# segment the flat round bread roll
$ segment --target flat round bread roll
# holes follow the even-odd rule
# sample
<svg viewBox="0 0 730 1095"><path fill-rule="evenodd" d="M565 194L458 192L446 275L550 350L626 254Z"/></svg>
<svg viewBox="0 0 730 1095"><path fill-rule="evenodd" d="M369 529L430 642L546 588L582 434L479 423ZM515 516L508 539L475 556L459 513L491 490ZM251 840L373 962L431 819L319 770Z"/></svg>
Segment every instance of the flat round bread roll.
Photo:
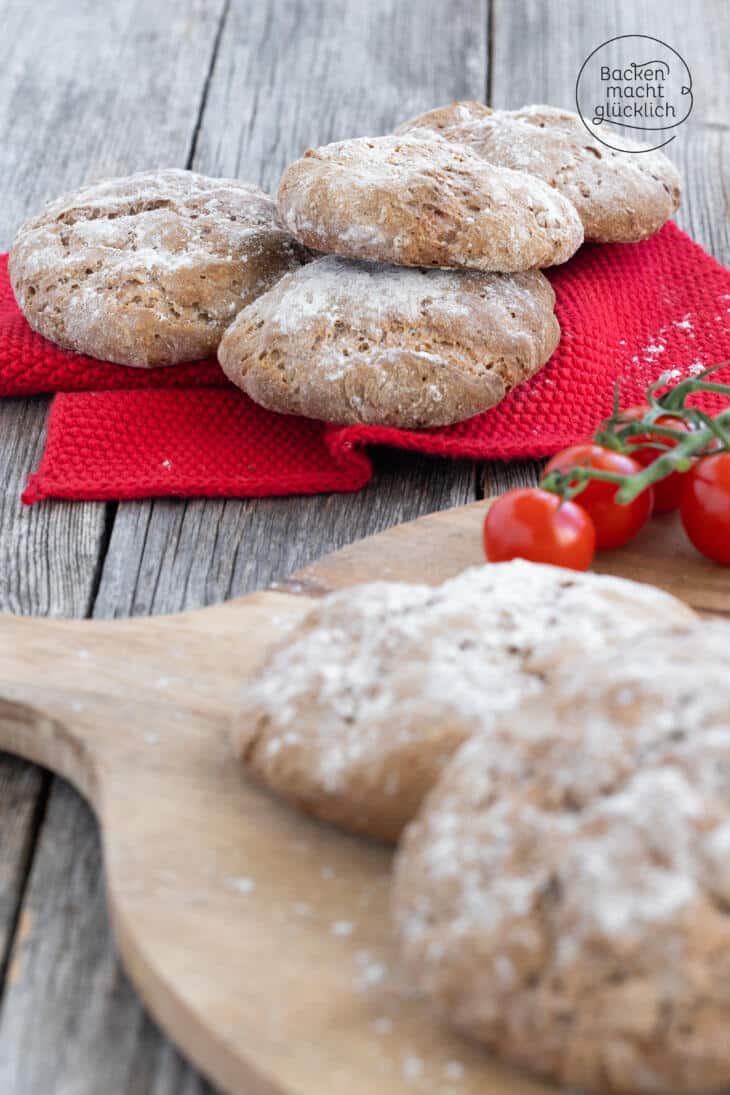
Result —
<svg viewBox="0 0 730 1095"><path fill-rule="evenodd" d="M586 242L626 242L642 240L657 231L679 206L681 191L680 174L661 151L650 151L636 142L630 142L636 152L618 152L592 137L577 114L550 106L534 105L512 111L494 110L475 102L459 102L430 111L399 126L395 134L409 135L415 132L431 132L473 151L492 164L536 175L569 199L577 210L583 224ZM622 134L621 142L630 144Z"/></svg>
<svg viewBox="0 0 730 1095"><path fill-rule="evenodd" d="M302 243L315 250L355 258L403 265L513 272L565 262L583 242L581 221L571 203L536 177L489 165L473 152L428 133L419 134L352 139L309 150L285 171L278 192L278 207L284 223Z"/></svg>
<svg viewBox="0 0 730 1095"><path fill-rule="evenodd" d="M278 221L274 201L259 188L236 180L212 179L188 171L172 169L140 173L98 183L50 202L40 215L27 221L19 230L10 253L9 272L17 302L33 329L64 348L120 364L148 367L199 359L214 354L224 331L242 307L303 261L305 253Z"/></svg>
<svg viewBox="0 0 730 1095"><path fill-rule="evenodd" d="M498 715L529 694L541 695L557 664L586 657L589 651L626 640L651 625L686 623L696 618L688 607L655 588L621 579L517 561L472 568L438 587L382 582L363 585L327 596L271 655L244 691L238 726L240 755L252 776L307 812L351 830L389 841L396 840L456 749L472 734L489 734Z"/></svg>
<svg viewBox="0 0 730 1095"><path fill-rule="evenodd" d="M428 270L360 263L329 256L298 269L242 311L221 342L218 357L226 376L258 403L274 411L340 423L366 423L408 428L440 426L466 419L498 403L516 385L533 375L549 358L559 339L559 326L553 312L554 292L540 271L505 275Z"/></svg>
<svg viewBox="0 0 730 1095"><path fill-rule="evenodd" d="M562 1089L641 1093L694 1093L727 1090L730 1085L730 781L730 626L702 621L687 629L646 635L621 650L596 652L559 676L537 702L531 700L510 713L490 735L474 736L455 756L404 837L395 865L393 906L405 967L413 981L444 1017L498 1055L555 1081Z"/></svg>
<svg viewBox="0 0 730 1095"><path fill-rule="evenodd" d="M455 127L460 126L466 131L467 127L473 127L475 131L481 120L494 116L497 112L490 107L477 101L466 100L453 102L432 109L402 123L394 131L394 135L405 135L422 130L435 133L448 140L454 139L451 134ZM476 150L480 155L478 145Z"/></svg>

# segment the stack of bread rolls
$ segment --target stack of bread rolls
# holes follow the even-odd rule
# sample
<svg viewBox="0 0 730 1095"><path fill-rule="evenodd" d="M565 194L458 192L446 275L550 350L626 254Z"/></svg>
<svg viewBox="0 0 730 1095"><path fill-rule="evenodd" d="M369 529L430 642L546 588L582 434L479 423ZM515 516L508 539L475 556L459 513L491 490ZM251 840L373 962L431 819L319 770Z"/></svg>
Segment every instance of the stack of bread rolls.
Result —
<svg viewBox="0 0 730 1095"><path fill-rule="evenodd" d="M275 202L256 186L170 169L108 180L59 199L21 227L10 254L10 276L18 303L34 329L65 348L130 366L157 367L217 354L226 376L267 409L342 423L371 423L412 429L451 424L490 408L547 362L559 339L553 291L540 269L566 261L583 242L636 241L656 231L679 205L680 179L660 152L618 153L592 138L576 115L546 106L498 112L477 103L454 103L404 123L392 135L347 140L309 151L285 171Z"/></svg>
<svg viewBox="0 0 730 1095"><path fill-rule="evenodd" d="M655 588L612 577L515 561L470 569L436 588L379 581L324 597L270 654L244 689L235 742L248 775L299 809L356 833L397 844L392 885L393 926L401 963L398 984L494 1055L557 1082L561 1090L694 1095L730 1088L730 996L727 991L730 944L730 702L727 622L698 620L687 606Z"/></svg>

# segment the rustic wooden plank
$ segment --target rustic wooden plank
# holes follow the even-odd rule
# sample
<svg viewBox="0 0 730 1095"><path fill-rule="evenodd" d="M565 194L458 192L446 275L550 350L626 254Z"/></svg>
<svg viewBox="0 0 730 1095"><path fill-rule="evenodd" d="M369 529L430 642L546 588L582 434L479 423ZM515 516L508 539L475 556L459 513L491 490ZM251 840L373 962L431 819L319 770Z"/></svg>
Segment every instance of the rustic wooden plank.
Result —
<svg viewBox="0 0 730 1095"><path fill-rule="evenodd" d="M478 471L481 497L488 497L514 488L536 486L539 481L544 461L527 460L504 461L491 461L481 464Z"/></svg>
<svg viewBox="0 0 730 1095"><path fill-rule="evenodd" d="M0 1023L0 1090L18 1095L49 1093L153 1093L157 1095L201 1095L212 1090L173 1050L146 1015L114 954L106 912L106 897L98 835L87 808L68 785L56 779L31 874L9 970Z"/></svg>
<svg viewBox="0 0 730 1095"><path fill-rule="evenodd" d="M515 108L529 102L544 102L575 109L575 81L581 64L590 51L617 33L641 33L659 37L680 51L693 75L694 107L690 119L666 151L677 164L684 178L684 198L677 222L722 263L730 264L730 195L727 184L730 173L730 134L727 105L730 94L730 67L727 62L727 42L730 37L730 6L723 0L699 0L688 19L686 4L661 0L611 0L599 5L588 5L579 0L545 4L542 0L494 0L490 103L499 108ZM507 464L491 463L480 470L483 493L495 494L514 485L532 485L539 477L539 464L530 461Z"/></svg>
<svg viewBox="0 0 730 1095"><path fill-rule="evenodd" d="M730 130L702 125L693 127L681 135L673 146L673 158L682 174L685 188L683 203L676 218L682 228L724 265L730 266L730 149ZM730 22L726 34L726 41L730 33ZM730 6L725 10L730 18Z"/></svg>
<svg viewBox="0 0 730 1095"><path fill-rule="evenodd" d="M0 47L0 131L3 135L3 170L0 174L0 247L6 248L18 223L46 199L91 179L157 166L184 165L190 152L224 0L119 0L104 6L92 0L42 0L30 7L15 0L1 0L0 9L3 31Z"/></svg>
<svg viewBox="0 0 730 1095"><path fill-rule="evenodd" d="M7 248L20 221L47 198L92 178L159 165L184 164L191 158L225 0L118 0L107 6L88 0L43 0L29 7L14 0L0 0L0 123L3 169L0 173L0 248ZM22 978L7 990L0 1023L0 1058L4 1073L13 1079L0 1087L17 1095L64 1090L81 1094L101 1091L200 1092L205 1088L150 1024L116 964L107 935L98 879L98 852L95 829L87 810L66 788L51 793L51 807L40 837L40 855L33 872L33 908L44 912L36 924L22 907L19 922L29 947L39 945L32 979ZM87 615L94 597L111 508L93 504L46 503L26 510L18 502L22 482L39 457L47 400L0 402L0 609L57 615ZM40 772L14 762L2 767L0 821L0 947L16 918L34 842L41 781ZM68 919L57 913L56 900L71 914L89 907L94 929L67 937ZM74 873L77 855L97 867ZM5 813L14 800L17 805L14 825Z"/></svg>
<svg viewBox="0 0 730 1095"><path fill-rule="evenodd" d="M386 131L399 121L450 98L483 97L486 79L488 14L486 0L453 0L448 5L426 0L411 5L391 0L337 0L270 0L254 5L232 5L201 125L195 163L200 169L252 179L273 190L285 166L305 148L354 135L374 135Z"/></svg>
<svg viewBox="0 0 730 1095"><path fill-rule="evenodd" d="M7 400L0 402L0 461L3 471L0 487L0 610L26 614L61 616L84 616L91 607L101 544L104 534L104 508L63 502L53 502L31 507L21 506L20 496L28 471L38 462L42 448L47 399Z"/></svg>
<svg viewBox="0 0 730 1095"><path fill-rule="evenodd" d="M439 102L461 97L483 97L486 84L488 10L486 0L460 0L447 6L433 0L410 6L391 0L342 0L335 6L325 0L271 0L257 5L232 5L228 13L196 145L194 167L212 173L249 178L273 189L284 166L307 146L354 134L385 132L401 119ZM244 591L281 576L341 544L428 511L467 501L475 496L473 469L469 464L381 454L377 481L358 495L248 502L195 502L184 504L156 500L142 506L120 504L100 584L96 611L101 615L154 612L209 603Z"/></svg>
<svg viewBox="0 0 730 1095"><path fill-rule="evenodd" d="M271 185L285 163L307 143L353 132L385 130L397 118L444 98L484 93L487 19L484 0L464 0L448 14L433 1L416 16L392 0L366 6L352 0L338 7L274 1L260 5L233 5L226 22L194 146L194 166L200 170L249 176ZM95 829L82 804L63 785L52 793L48 824L44 827L30 901L46 913L43 930L28 936L29 973L9 989L0 1029L0 1059L8 1052L7 1074L20 1084L18 1095L72 1088L76 1095L104 1090L199 1093L206 1087L146 1021L135 997L129 993L111 947L103 904L96 900L98 867L73 873L77 857L98 858ZM417 514L470 499L475 493L473 467L404 457L384 466L366 495L261 502L163 501L119 507L96 601L94 615L159 612L221 599L286 573L333 546ZM68 937L68 916L53 903L59 900L88 909L83 929ZM54 843L54 829L64 825L71 835ZM35 1062L30 1074L21 1067L31 1051ZM53 882L48 863L59 866ZM130 143L140 125L130 125ZM147 162L160 162L155 152Z"/></svg>
<svg viewBox="0 0 730 1095"><path fill-rule="evenodd" d="M588 5L578 0L545 3L541 0L494 0L492 21L494 38L491 61L490 104L500 108L515 108L529 102L546 102L575 110L575 83L581 64L593 49L617 34L646 34L660 38L682 54L692 73L695 96L691 124L728 125L727 97L730 90L730 72L727 62L727 35L730 28L730 10L725 0L696 0L689 18L687 6L679 0L605 0L599 5ZM687 127L683 127L674 145L682 143Z"/></svg>
<svg viewBox="0 0 730 1095"><path fill-rule="evenodd" d="M441 462L399 453L379 456L375 479L361 493L258 501L162 500L125 507L115 523L94 612L95 616L135 616L188 609L238 596L282 578L328 551L426 512L449 507L475 497L474 466L465 461L444 467Z"/></svg>
<svg viewBox="0 0 730 1095"><path fill-rule="evenodd" d="M0 0L0 127L4 171L0 172L0 248L7 248L20 221L49 197L92 178L158 164L185 162L190 155L224 0L187 0L151 5L144 0L120 0L108 8L87 0L70 5L64 0L44 0L30 9L14 0ZM0 403L0 463L4 471L2 550L20 550L19 565L3 567L0 606L22 612L84 614L93 590L104 529L105 508L97 504L36 506L30 518L19 505L17 488L37 458L45 405L39 402L23 405Z"/></svg>
<svg viewBox="0 0 730 1095"><path fill-rule="evenodd" d="M20 220L49 196L92 177L131 170L163 162L184 163L190 155L224 0L184 0L151 5L144 0L121 0L108 7L86 0L70 5L64 0L44 0L30 8L13 0L0 0L0 127L4 170L0 174L0 247L7 247ZM27 404L0 403L0 463L3 473L0 607L22 612L83 614L90 605L105 529L105 506L48 504L26 512L18 501L19 487L38 456L44 404L38 401Z"/></svg>
<svg viewBox="0 0 730 1095"><path fill-rule="evenodd" d="M50 778L38 768L24 763L14 757L0 756L0 978L4 980L17 927L17 920L35 844L38 829L41 823L46 803Z"/></svg>
<svg viewBox="0 0 730 1095"><path fill-rule="evenodd" d="M4 472L0 478L0 610L58 616L86 614L91 604L103 530L104 509L53 502L28 509L20 505L19 497L25 477L40 455L47 399L0 402L0 463ZM0 764L0 983L4 981L9 955L20 926L28 923L20 910L51 779L40 770L13 758L1 757Z"/></svg>

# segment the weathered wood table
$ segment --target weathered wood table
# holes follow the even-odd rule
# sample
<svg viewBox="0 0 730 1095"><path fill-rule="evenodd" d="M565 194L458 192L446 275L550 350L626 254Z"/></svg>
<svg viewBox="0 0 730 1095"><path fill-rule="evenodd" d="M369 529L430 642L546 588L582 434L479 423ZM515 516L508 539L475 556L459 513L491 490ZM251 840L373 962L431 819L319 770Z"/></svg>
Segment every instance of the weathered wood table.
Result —
<svg viewBox="0 0 730 1095"><path fill-rule="evenodd" d="M591 49L618 33L647 33L679 48L694 75L695 112L670 149L685 177L685 198L678 222L721 261L730 264L730 4L725 0L605 0L600 5L573 0L111 0L0 0L0 249L6 249L19 222L47 198L92 178L158 166L180 166L257 181L273 190L284 166L307 146L353 135L380 134L405 117L456 98L477 98L505 108L538 101L571 107L577 70ZM535 481L536 464L478 466L379 452L374 482L359 494L254 501L164 500L122 504L48 503L24 510L18 493L40 454L48 399L0 402L0 608L19 613L98 617L154 614L201 606L260 587L339 545L425 512L465 502L507 484ZM210 1090L145 1015L115 956L105 911L103 871L95 823L84 803L62 782L13 758L0 758L0 1089L5 1095L192 1094Z"/></svg>

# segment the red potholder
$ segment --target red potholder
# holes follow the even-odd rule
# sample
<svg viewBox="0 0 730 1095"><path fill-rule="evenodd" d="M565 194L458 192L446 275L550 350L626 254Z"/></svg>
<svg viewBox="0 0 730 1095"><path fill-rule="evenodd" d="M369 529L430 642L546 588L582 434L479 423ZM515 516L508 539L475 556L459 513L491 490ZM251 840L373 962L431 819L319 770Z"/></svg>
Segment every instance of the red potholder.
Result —
<svg viewBox="0 0 730 1095"><path fill-rule="evenodd" d="M29 502L51 496L92 499L133 498L155 495L253 496L357 489L368 480L371 466L363 450L370 444L390 445L443 456L510 459L546 455L589 434L610 409L616 380L621 382L622 403L639 401L648 384L670 369L678 379L730 357L730 272L721 266L672 223L644 243L585 246L569 263L548 272L557 294L556 310L562 329L561 343L547 366L494 409L455 426L416 433L372 426L335 427L264 411L226 383L214 362L148 371L109 365L61 351L30 331L13 303L4 268L0 268L0 395L59 390L51 411L47 443L38 471L30 478L24 499ZM702 404L711 412L723 404L711 395Z"/></svg>

